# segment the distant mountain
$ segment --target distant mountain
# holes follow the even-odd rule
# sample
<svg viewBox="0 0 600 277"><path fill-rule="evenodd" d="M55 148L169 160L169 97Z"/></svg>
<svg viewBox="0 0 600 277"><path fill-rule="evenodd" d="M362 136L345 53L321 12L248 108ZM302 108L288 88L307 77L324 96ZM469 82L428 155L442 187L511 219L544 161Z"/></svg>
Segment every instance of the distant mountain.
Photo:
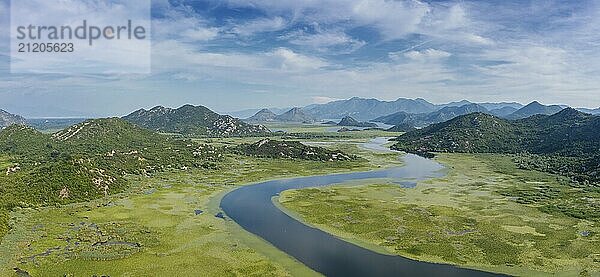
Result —
<svg viewBox="0 0 600 277"><path fill-rule="evenodd" d="M339 126L356 127L362 127L373 128L379 126L375 123L365 122L360 122L349 116L345 116L337 125Z"/></svg>
<svg viewBox="0 0 600 277"><path fill-rule="evenodd" d="M276 116L275 121L287 122L307 123L311 123L315 122L315 118L310 115L306 113L300 108L295 107L291 109L285 113L284 113L280 115Z"/></svg>
<svg viewBox="0 0 600 277"><path fill-rule="evenodd" d="M418 153L441 152L533 154L551 157L556 162L533 162L541 170L553 172L585 180L600 181L600 167L597 163L600 156L600 117L582 113L571 108L567 108L553 115L537 115L524 119L510 121L482 113L475 113L461 116L446 122L435 124L425 128L404 134L398 138L394 148L400 150Z"/></svg>
<svg viewBox="0 0 600 277"><path fill-rule="evenodd" d="M428 114L424 117L423 121L429 123L437 123L446 121L462 115L478 112L484 113L488 113L487 109L477 104L468 104L461 106L451 106L445 107L437 111Z"/></svg>
<svg viewBox="0 0 600 277"><path fill-rule="evenodd" d="M582 112L594 115L600 115L600 108L594 109L580 108L576 109L581 112Z"/></svg>
<svg viewBox="0 0 600 277"><path fill-rule="evenodd" d="M436 111L430 113L416 114L411 114L404 112L400 112L377 118L374 121L396 126L400 125L404 125L416 127L423 127L435 123L443 122L449 120L458 116L476 112L488 113L488 111L483 107L477 104L468 104L460 107L452 106L448 106Z"/></svg>
<svg viewBox="0 0 600 277"><path fill-rule="evenodd" d="M375 99L366 99L355 97L350 99L331 102L326 104L314 105L308 106L303 110L317 119L339 119L347 116L351 116L357 120L366 121L379 117L402 111L409 113L424 113L436 110L434 105L422 99L407 99L401 98L395 101L382 101Z"/></svg>
<svg viewBox="0 0 600 277"><path fill-rule="evenodd" d="M27 119L27 124L33 127L38 130L45 131L51 131L63 129L68 127L82 122L88 119L85 118L41 118L37 119Z"/></svg>
<svg viewBox="0 0 600 277"><path fill-rule="evenodd" d="M154 131L196 136L225 137L232 136L249 136L263 134L271 132L266 127L259 125L252 125L227 115L220 115L203 106L198 106L186 105L176 109L167 108L160 106L155 107L150 110L140 109L122 118L137 125Z"/></svg>
<svg viewBox="0 0 600 277"><path fill-rule="evenodd" d="M3 128L7 127L14 124L24 125L26 122L25 118L22 117L17 115L12 114L0 109L0 129Z"/></svg>
<svg viewBox="0 0 600 277"><path fill-rule="evenodd" d="M563 107L556 105L547 106L543 105L536 101L531 103L509 115L505 117L512 120L526 118L531 116L540 114L543 115L549 115L554 114L562 110Z"/></svg>
<svg viewBox="0 0 600 277"><path fill-rule="evenodd" d="M473 103L467 100L460 100L462 101L457 101L448 103L446 104L441 104L435 106L439 109L447 107L459 107L471 104L473 104Z"/></svg>
<svg viewBox="0 0 600 277"><path fill-rule="evenodd" d="M515 111L525 106L521 104L516 102L507 102L491 103L487 102L489 103L476 103L479 105L485 108L490 111L502 109L507 108L511 108Z"/></svg>
<svg viewBox="0 0 600 277"><path fill-rule="evenodd" d="M508 106L504 107L496 109L492 109L489 113L496 116L504 118L516 112L518 109L514 107L513 107Z"/></svg>
<svg viewBox="0 0 600 277"><path fill-rule="evenodd" d="M413 126L415 126L420 119L421 118L425 116L427 114L412 114L404 112L398 112L391 114L376 118L371 121L376 122L378 122L390 125L398 125L403 124Z"/></svg>
<svg viewBox="0 0 600 277"><path fill-rule="evenodd" d="M263 109L259 111L256 114L251 117L248 118L244 121L251 122L271 122L276 120L277 115L270 110L268 109Z"/></svg>
<svg viewBox="0 0 600 277"><path fill-rule="evenodd" d="M366 121L396 113L419 114L428 114L445 108L460 107L476 104L488 111L504 109L496 112L501 114L509 111L508 107L512 108L516 111L524 106L515 102L485 103L475 103L465 100L435 105L421 98L413 99L400 98L394 101L383 101L375 99L367 99L355 97L350 99L336 101L325 104L315 104L306 107L302 110L318 119L338 119L347 116L351 116L360 121Z"/></svg>
<svg viewBox="0 0 600 277"><path fill-rule="evenodd" d="M245 110L226 112L225 112L221 114L228 115L229 115L235 118L248 118L254 115L263 109L245 109ZM284 108L280 108L272 107L267 109L276 114L282 114L291 109L290 107Z"/></svg>

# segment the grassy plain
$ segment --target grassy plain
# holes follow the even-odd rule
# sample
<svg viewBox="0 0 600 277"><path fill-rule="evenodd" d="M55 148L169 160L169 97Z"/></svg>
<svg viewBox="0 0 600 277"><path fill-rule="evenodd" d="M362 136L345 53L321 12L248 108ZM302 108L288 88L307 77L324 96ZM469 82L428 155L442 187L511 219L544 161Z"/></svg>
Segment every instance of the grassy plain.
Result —
<svg viewBox="0 0 600 277"><path fill-rule="evenodd" d="M247 233L232 221L218 217L220 199L226 192L245 184L270 179L372 169L384 166L399 164L396 154L373 153L362 149L355 144L334 143L325 147L341 147L353 154L360 155L367 160L330 163L308 161L260 159L231 155L216 169L211 169L161 173L152 177L128 176L133 186L126 192L96 201L51 208L20 209L10 214L12 231L5 237L0 245L0 276L16 275L14 268L25 271L34 276L171 276L199 276L261 276L317 275L309 269L263 241ZM208 141L215 145L221 146L255 141L259 139L246 138Z"/></svg>
<svg viewBox="0 0 600 277"><path fill-rule="evenodd" d="M581 189L568 186L563 178L539 172L518 170L509 157L494 155L475 155L445 154L438 157L439 161L447 165L451 169L446 177L419 183L416 188L405 189L393 184L351 184L325 188L285 191L278 199L281 205L310 224L347 240L418 260L445 263L520 276L543 276L553 274L560 276L600 276L600 227L596 218L577 218L567 211L546 208L560 202L568 209L579 209L597 210L600 196L597 192L587 192L582 196ZM588 205L567 205L575 200L587 201ZM524 197L531 201L519 201Z"/></svg>

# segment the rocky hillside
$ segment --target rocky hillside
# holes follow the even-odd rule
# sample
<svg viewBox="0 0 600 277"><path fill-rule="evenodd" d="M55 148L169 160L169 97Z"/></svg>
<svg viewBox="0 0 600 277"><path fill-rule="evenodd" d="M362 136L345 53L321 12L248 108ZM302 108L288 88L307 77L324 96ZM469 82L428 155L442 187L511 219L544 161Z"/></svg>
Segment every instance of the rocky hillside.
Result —
<svg viewBox="0 0 600 277"><path fill-rule="evenodd" d="M22 125L26 124L26 119L20 116L12 114L0 109L0 129L5 128L9 126L14 124L18 124Z"/></svg>
<svg viewBox="0 0 600 277"><path fill-rule="evenodd" d="M276 121L286 122L303 123L311 123L315 122L315 118L311 116L306 113L300 108L293 108L287 112L276 117Z"/></svg>
<svg viewBox="0 0 600 277"><path fill-rule="evenodd" d="M344 117L337 125L339 126L354 127L359 127L374 128L378 126L376 123L364 122L360 122L353 118L349 116L346 116L348 117Z"/></svg>
<svg viewBox="0 0 600 277"><path fill-rule="evenodd" d="M270 110L268 109L263 109L261 110L251 117L247 118L246 121L251 122L260 122L258 123L265 122L269 122L276 121L277 115Z"/></svg>
<svg viewBox="0 0 600 277"><path fill-rule="evenodd" d="M334 151L319 147L314 147L308 146L296 141L279 141L267 139L264 139L252 144L244 144L237 147L237 151L245 155L264 158L287 159L295 159L321 161L328 162L353 160L357 157L346 154L340 151Z"/></svg>
<svg viewBox="0 0 600 277"><path fill-rule="evenodd" d="M203 106L198 106L186 105L176 109L167 108L160 106L155 107L150 110L141 109L122 118L125 120L144 128L159 132L174 133L190 136L224 137L241 136L248 136L263 135L270 132L266 127L259 125L252 125L227 115L220 115Z"/></svg>
<svg viewBox="0 0 600 277"><path fill-rule="evenodd" d="M223 155L216 149L206 145L201 145L189 140L181 140L157 134L117 118L107 119L89 120L66 129L53 135L45 134L23 125L11 125L0 132L0 185L0 214L5 213L17 207L43 206L58 203L63 204L88 200L119 192L126 188L128 183L125 174L149 174L166 170L185 170L193 168L214 168ZM4 224L0 219L0 227Z"/></svg>

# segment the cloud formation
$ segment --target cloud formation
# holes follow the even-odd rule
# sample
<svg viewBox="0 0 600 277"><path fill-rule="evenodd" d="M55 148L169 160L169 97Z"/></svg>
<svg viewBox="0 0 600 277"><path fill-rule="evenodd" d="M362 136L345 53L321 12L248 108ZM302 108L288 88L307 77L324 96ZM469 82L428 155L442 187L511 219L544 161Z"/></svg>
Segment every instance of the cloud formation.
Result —
<svg viewBox="0 0 600 277"><path fill-rule="evenodd" d="M421 97L434 102L442 102L466 99L473 101L519 101L525 103L533 100L591 107L600 106L600 81L597 77L600 72L600 4L595 1L578 1L574 3L556 0L523 2L515 0L495 1L339 0L217 0L181 1L154 0L152 74L143 76L112 75L108 76L78 76L0 75L0 93L9 105L19 106L20 97L7 97L29 92L31 99L41 99L55 91L73 91L62 94L71 99L65 102L98 112L107 106L78 102L75 91L81 95L92 95L100 104L118 96L101 91L120 91L119 97L132 100L118 104L107 113L123 113L140 105L158 104L162 102L207 104L221 111L266 106L295 106L355 96L372 97L390 100L402 97ZM3 7L7 7L7 0L0 0L0 16ZM150 93L154 98L138 97Z"/></svg>

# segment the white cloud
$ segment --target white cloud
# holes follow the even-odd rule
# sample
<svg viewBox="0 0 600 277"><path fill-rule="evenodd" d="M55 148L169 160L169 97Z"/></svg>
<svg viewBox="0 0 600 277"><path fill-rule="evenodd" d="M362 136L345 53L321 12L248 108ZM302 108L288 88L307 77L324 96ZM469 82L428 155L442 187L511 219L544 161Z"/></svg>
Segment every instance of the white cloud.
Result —
<svg viewBox="0 0 600 277"><path fill-rule="evenodd" d="M339 100L342 100L340 99L334 98L326 96L315 96L311 97L311 99L314 104L324 104Z"/></svg>
<svg viewBox="0 0 600 277"><path fill-rule="evenodd" d="M215 39L219 34L219 29L217 28L209 28L195 27L197 28L189 29L183 31L182 35L185 39L195 41L207 41Z"/></svg>
<svg viewBox="0 0 600 277"><path fill-rule="evenodd" d="M279 16L272 18L262 18L253 20L236 26L232 28L232 32L241 36L249 36L253 35L257 33L270 32L278 31L283 29L286 27L287 23L285 19Z"/></svg>
<svg viewBox="0 0 600 277"><path fill-rule="evenodd" d="M322 68L327 66L328 63L319 58L311 57L299 54L289 49L285 48L279 48L270 53L267 54L267 57L270 57L275 62L276 66L284 70L313 70Z"/></svg>
<svg viewBox="0 0 600 277"><path fill-rule="evenodd" d="M538 80L542 77L557 78L564 76L570 72L568 61L568 54L564 49L552 47L516 45L512 47L503 49L496 49L485 51L481 57L490 60L503 61L498 65L493 65L481 67L483 72L494 76L501 76L509 78L521 78L526 77L531 81Z"/></svg>
<svg viewBox="0 0 600 277"><path fill-rule="evenodd" d="M182 42L174 40L170 40L155 43L153 47L153 62L161 66L153 69L156 74L163 72L177 72L178 76L183 76L182 70L189 72L195 72L201 74L218 74L222 71L227 72L221 77L236 78L234 72L247 72L255 74L266 74L265 71L282 73L291 72L297 72L315 70L328 66L327 62L319 58L303 55L286 48L278 48L267 52L251 54L237 53L222 53L204 52L200 50L192 44Z"/></svg>
<svg viewBox="0 0 600 277"><path fill-rule="evenodd" d="M173 39L178 39L189 42L198 41L196 42L209 41L217 38L222 30L219 28L210 26L210 24L203 18L194 13L190 13L185 7L173 7L167 2L162 5L161 8L164 14L164 17L153 19L153 40L157 41Z"/></svg>
<svg viewBox="0 0 600 277"><path fill-rule="evenodd" d="M404 57L416 61L428 61L444 59L449 57L453 54L442 50L434 49L427 49L420 51L414 50L403 52L404 51L398 52L393 52L388 54L390 58L395 61L400 61Z"/></svg>
<svg viewBox="0 0 600 277"><path fill-rule="evenodd" d="M488 38L483 37L479 35L473 34L466 34L465 33L464 38L467 43L473 43L483 45L493 45L494 43L494 41Z"/></svg>
<svg viewBox="0 0 600 277"><path fill-rule="evenodd" d="M34 41L42 43L73 43L74 51L60 55L42 55L35 53L19 53L15 47L11 53L12 61L11 68L12 72L31 73L60 73L79 74L92 73L97 74L124 73L130 72L139 73L149 73L150 67L150 36L148 35L151 31L150 2L143 0L126 1L122 0L100 1L52 0L31 0L27 1L13 1L11 7L11 36L16 39L16 26L70 26L74 29L82 25L85 20L88 27L103 28L110 25L115 30L117 26L124 26L128 24L128 19L132 21L132 27L141 26L147 32L143 39L97 39L93 43L86 40L65 38L60 40L53 40L46 37ZM88 39L93 35L88 30ZM27 43L32 40L22 40Z"/></svg>
<svg viewBox="0 0 600 277"><path fill-rule="evenodd" d="M409 34L418 33L435 36L451 36L457 34L448 34L448 31L467 33L472 33L463 29L472 23L468 20L467 12L464 5L456 4L448 6L444 5L432 5L422 1L414 0L324 0L320 1L308 0L229 0L227 5L235 7L248 7L257 8L273 16L279 16L283 14L290 15L294 21L315 22L325 25L339 23L355 26L367 26L374 27L386 39L390 40L402 38Z"/></svg>
<svg viewBox="0 0 600 277"><path fill-rule="evenodd" d="M316 33L307 33L303 31L297 31L280 38L286 40L290 43L295 45L311 47L312 48L319 51L325 51L333 48L337 53L350 53L364 46L366 42L352 38L342 31L324 31L326 32L319 31Z"/></svg>

